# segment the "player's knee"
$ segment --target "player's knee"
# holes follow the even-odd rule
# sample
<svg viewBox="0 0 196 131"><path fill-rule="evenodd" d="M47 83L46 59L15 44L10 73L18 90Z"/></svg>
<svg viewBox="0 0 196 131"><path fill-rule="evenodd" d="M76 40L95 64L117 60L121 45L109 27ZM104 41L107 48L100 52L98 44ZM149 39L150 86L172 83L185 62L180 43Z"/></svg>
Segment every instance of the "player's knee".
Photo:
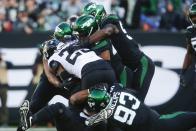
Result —
<svg viewBox="0 0 196 131"><path fill-rule="evenodd" d="M54 104L58 107L57 110L59 115L61 116L64 112L66 108L64 104L60 103L59 103Z"/></svg>
<svg viewBox="0 0 196 131"><path fill-rule="evenodd" d="M53 112L54 114L55 112L55 116L61 116L65 113L64 112L66 109L65 105L59 102L57 103L56 103L52 105L51 105Z"/></svg>

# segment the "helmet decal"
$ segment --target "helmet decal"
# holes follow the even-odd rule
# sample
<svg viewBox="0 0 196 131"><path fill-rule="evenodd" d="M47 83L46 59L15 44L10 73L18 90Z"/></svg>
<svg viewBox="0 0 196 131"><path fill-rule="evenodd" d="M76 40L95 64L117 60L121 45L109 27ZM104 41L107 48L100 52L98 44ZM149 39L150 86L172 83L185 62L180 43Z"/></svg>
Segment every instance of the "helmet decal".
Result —
<svg viewBox="0 0 196 131"><path fill-rule="evenodd" d="M79 33L79 36L88 36L95 32L98 28L98 25L94 16L90 15L83 15L79 17L75 23L75 25L73 27L73 31L75 31Z"/></svg>
<svg viewBox="0 0 196 131"><path fill-rule="evenodd" d="M87 20L83 25L82 23L81 28L88 27L92 25L90 24L94 21L91 19Z"/></svg>

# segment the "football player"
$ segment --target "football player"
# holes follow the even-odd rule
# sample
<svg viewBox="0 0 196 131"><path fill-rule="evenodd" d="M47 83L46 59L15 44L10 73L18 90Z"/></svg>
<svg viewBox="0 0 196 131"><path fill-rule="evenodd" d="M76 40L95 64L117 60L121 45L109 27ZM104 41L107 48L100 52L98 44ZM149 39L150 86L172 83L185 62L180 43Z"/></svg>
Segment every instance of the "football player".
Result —
<svg viewBox="0 0 196 131"><path fill-rule="evenodd" d="M131 70L126 67L122 64L119 56L116 51L112 46L110 41L106 39L105 39L98 42L90 48L91 50L95 51L95 53L111 64L116 74L116 76L120 83L124 85L125 86L131 86L130 83L132 82L130 82L132 75L132 74ZM65 29L63 24L61 22L56 28L54 33L54 37L60 41L62 41L63 43L64 36L62 35ZM85 32L90 28L86 28L89 26L83 27L81 26L80 21L86 17L81 16L81 18L75 18L71 23L69 19L69 22L72 26L73 28L75 24L83 28L84 32ZM76 35L78 35L78 32L76 31L73 33ZM81 33L83 33L82 30ZM129 79L129 81L126 80Z"/></svg>
<svg viewBox="0 0 196 131"><path fill-rule="evenodd" d="M170 114L160 115L141 102L135 95L135 93L131 90L126 88L122 88L118 83L110 88L110 93L107 93L107 91L99 88L94 88L90 90L90 93L88 97L88 104L91 111L98 112L97 114L92 116L85 121L86 125L90 126L98 124L100 122L108 122L106 123L115 127L119 127L124 131L131 131L129 130L138 131L186 131L196 126L196 112L177 112ZM106 107L103 109L104 105Z"/></svg>
<svg viewBox="0 0 196 131"><path fill-rule="evenodd" d="M90 128L86 126L84 122L88 115L83 112L79 112L76 110L71 109L68 107L67 107L61 103L58 103L46 106L41 109L36 113L35 114L31 114L29 111L29 101L25 100L21 106L20 109L20 125L17 131L24 131L32 127L32 125L37 124L44 122L50 121L54 121L57 131L100 131L106 131L106 128L102 125L97 126Z"/></svg>
<svg viewBox="0 0 196 131"><path fill-rule="evenodd" d="M98 41L105 39L110 39L112 43L112 44L117 51L121 58L123 63L128 67L134 72L133 76L133 82L132 87L135 87L138 92L140 95L140 100L144 100L149 88L154 72L154 65L151 59L142 52L139 48L138 44L127 32L122 23L116 15L106 15L106 13L103 6L101 5L97 5L93 3L88 3L84 8L84 14L93 15L95 16L96 20L97 23L98 21L98 25L101 29L90 36L84 41L83 45L87 45L92 43L96 43ZM75 29L77 32L77 27Z"/></svg>
<svg viewBox="0 0 196 131"><path fill-rule="evenodd" d="M58 131L70 130L77 131L84 131L92 129L106 131L108 125L115 127L120 128L125 131L131 131L129 130L138 131L186 131L192 128L196 125L196 112L177 112L170 114L160 115L141 102L134 94L136 93L131 90L126 88L122 88L119 84L116 84L110 88L110 93L107 92L106 88L109 88L107 84L105 84L98 87L96 86L90 89L88 97L87 105L82 112L76 112L66 107L60 103L44 107L40 111L33 115L29 114L29 104L26 100L20 108L21 122L21 128L18 129L18 131L22 131L26 130L31 127L32 123L37 123L42 122L48 120L55 119L56 125ZM90 126L95 126L99 126L94 128ZM89 126L88 129L85 125Z"/></svg>
<svg viewBox="0 0 196 131"><path fill-rule="evenodd" d="M188 27L187 28L186 34L187 36L187 51L185 57L181 74L181 86L186 87L196 87L196 3L193 3L190 8L188 16L190 21L192 25Z"/></svg>
<svg viewBox="0 0 196 131"><path fill-rule="evenodd" d="M56 95L60 95L68 99L71 95L72 94L70 90L65 89L63 84L58 77L54 74L53 74L49 68L47 59L46 59L43 57L43 64L44 70L41 76L38 84L32 96L30 103L30 110L31 114L33 114L37 112L42 108L47 105L50 100ZM51 40L46 41L41 45L40 50L41 54L43 55L43 48L47 42L50 47L50 49L55 48L59 43L60 42L55 39L51 39ZM64 81L67 81L66 87L68 88L74 86L79 86L79 84L75 82L75 78L73 83L70 79L71 76L67 74L65 79L65 77L64 76ZM63 32L68 35L69 34L68 30L67 32ZM73 93L75 92L73 89ZM51 53L53 53L52 51Z"/></svg>
<svg viewBox="0 0 196 131"><path fill-rule="evenodd" d="M79 116L77 111L76 111L72 113L70 109L66 108L65 106L60 103L55 104L50 106L47 106L43 108L38 112L33 114L29 111L29 105L28 101L25 101L21 107L20 109L21 121L18 131L28 129L32 124L42 122L40 121L50 120L50 122L54 118L58 124L56 125L58 130L67 130L65 129L72 130L82 130L84 125L79 122L83 119ZM59 71L59 64L61 61L59 61L59 57L55 57L55 59L51 58L55 56L55 53L63 53L66 51L61 51L66 48L67 45L71 44L70 42L74 42L72 37L72 39L68 43L68 38L71 38L68 34L63 37L67 40L67 43L59 43L56 47L52 42L48 41L45 43L43 51L44 55L46 59L49 59L49 64L52 69L52 71ZM111 74L111 73L107 71L107 68L104 68L104 73L106 72L106 74L101 73L103 71L99 70L98 72L95 72L96 76L94 77L92 73L93 70L94 69L98 66L101 67L97 69L102 69L102 66L100 66L96 63L95 65L91 65L89 66L94 68L93 69L86 73L91 73L90 77L95 78L96 78L96 82L99 82L100 78L98 75L102 74L102 78L104 78L104 81L107 80L107 76ZM92 52L85 51L81 49L79 50L84 54L80 54L86 56L86 57L80 59L80 63L82 61L84 62L76 65L81 66L86 62L85 59L89 54L87 53L90 53L90 59L87 60L91 60L94 58ZM67 61L72 63L70 64L74 64L74 60L78 61L72 57L70 59L66 57L66 58L62 61ZM66 26L67 32L71 29L69 25L65 23L62 23ZM73 71L77 71L81 69L79 67L72 70ZM78 127L73 127L73 125L78 123ZM105 66L105 60L104 62L99 65L101 65ZM101 129L96 127L94 130L98 130ZM54 61L52 60L58 61L59 63L54 63ZM67 72L71 71L70 70L69 71L66 65ZM58 74L58 72L53 73L58 75ZM60 71L59 76L60 76L64 77L61 75ZM77 54L76 57L80 52L78 51L79 53L75 53ZM112 85L113 83L115 81L112 81ZM71 68L69 64L68 66ZM76 76L79 74L75 74ZM92 82L89 80L88 78L89 82ZM65 64L66 62L62 63ZM64 83L67 84L67 82ZM53 61L52 63L50 62ZM90 68L85 68L88 69Z"/></svg>
<svg viewBox="0 0 196 131"><path fill-rule="evenodd" d="M43 64L44 70L41 76L40 75L40 80L35 90L33 95L32 96L30 103L30 110L32 113L36 113L38 111L43 107L56 95L62 95L64 97L69 98L70 94L64 89L59 87L62 87L62 83L61 83L60 79L58 79L54 74L53 75L49 69L48 65L48 61L44 58L43 59ZM51 43L47 45L50 45L52 47L53 47L57 46L59 42L57 40L53 39L44 42L40 48L42 53L43 46L47 43Z"/></svg>

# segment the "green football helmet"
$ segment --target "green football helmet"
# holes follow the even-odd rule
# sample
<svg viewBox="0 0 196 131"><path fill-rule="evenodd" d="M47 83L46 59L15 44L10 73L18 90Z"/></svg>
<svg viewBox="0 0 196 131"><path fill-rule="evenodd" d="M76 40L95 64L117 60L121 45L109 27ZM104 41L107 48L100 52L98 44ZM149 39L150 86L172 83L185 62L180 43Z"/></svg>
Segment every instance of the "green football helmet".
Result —
<svg viewBox="0 0 196 131"><path fill-rule="evenodd" d="M62 42L65 42L71 40L73 36L72 33L73 35L73 31L71 27L68 23L64 22L62 22L56 26L54 34L54 38Z"/></svg>
<svg viewBox="0 0 196 131"><path fill-rule="evenodd" d="M106 14L106 13L105 9L103 5L98 5L94 3L90 3L88 4L84 7L84 8L82 12L82 14L89 15L90 15L94 16L96 20L98 23L103 19Z"/></svg>
<svg viewBox="0 0 196 131"><path fill-rule="evenodd" d="M107 84L99 84L99 87L95 87L91 89L90 89L88 97L88 106L90 109L90 111L98 112L106 107L110 101L110 97L111 98L109 94L108 92L107 94L107 90L106 88Z"/></svg>
<svg viewBox="0 0 196 131"><path fill-rule="evenodd" d="M93 33L98 29L98 25L96 21L95 17L94 17L91 15L82 15L84 16L80 16L76 21L74 27L73 25L73 30L79 33L79 36L89 36Z"/></svg>
<svg viewBox="0 0 196 131"><path fill-rule="evenodd" d="M189 9L189 13L188 16L191 23L195 28L196 24L196 3L193 3Z"/></svg>

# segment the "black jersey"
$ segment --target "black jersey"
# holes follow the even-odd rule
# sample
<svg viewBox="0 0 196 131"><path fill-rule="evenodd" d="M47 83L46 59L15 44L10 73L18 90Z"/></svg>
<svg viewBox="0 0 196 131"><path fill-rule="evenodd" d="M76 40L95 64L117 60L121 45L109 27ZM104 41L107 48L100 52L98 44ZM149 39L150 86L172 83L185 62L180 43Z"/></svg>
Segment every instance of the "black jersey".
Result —
<svg viewBox="0 0 196 131"><path fill-rule="evenodd" d="M126 88L123 88L117 85L116 85L111 88L112 101L110 107L113 111L113 112L109 119L109 124L120 127L124 130L129 130L141 128L137 126L140 126L142 125L145 126L148 124L149 115L151 110L141 102L140 101L136 96L134 92L134 91L131 90Z"/></svg>
<svg viewBox="0 0 196 131"><path fill-rule="evenodd" d="M196 48L196 28L192 27L194 26L190 26L188 27L187 27L186 31L186 35L188 43L189 45L190 43L190 49L191 47L190 51L193 56L193 58L194 56L196 60L196 50L195 52Z"/></svg>
<svg viewBox="0 0 196 131"><path fill-rule="evenodd" d="M111 87L110 91L111 95L111 99L109 103L106 108L96 115L91 117L91 118L86 120L86 124L89 125L91 125L107 119L109 125L120 128L124 131L138 130L142 130L147 129L151 120L160 116L158 115L152 111L149 107L146 106L136 97L135 92L129 89L125 88L123 88L117 84L116 85Z"/></svg>
<svg viewBox="0 0 196 131"><path fill-rule="evenodd" d="M110 24L112 24L116 26L119 30L120 32L116 34L112 34L110 38L111 41L113 45L121 57L124 63L138 63L142 55L142 53L139 49L138 43L129 35L123 26L122 23L116 15L112 15L112 14L105 17L100 24L100 28L102 29L106 27Z"/></svg>
<svg viewBox="0 0 196 131"><path fill-rule="evenodd" d="M196 28L192 27L194 26L189 26L188 28L187 26L186 35L186 36L188 44L188 49L192 57L191 58L191 63L187 69L183 74L184 83L187 87L191 87L195 88L196 86Z"/></svg>

